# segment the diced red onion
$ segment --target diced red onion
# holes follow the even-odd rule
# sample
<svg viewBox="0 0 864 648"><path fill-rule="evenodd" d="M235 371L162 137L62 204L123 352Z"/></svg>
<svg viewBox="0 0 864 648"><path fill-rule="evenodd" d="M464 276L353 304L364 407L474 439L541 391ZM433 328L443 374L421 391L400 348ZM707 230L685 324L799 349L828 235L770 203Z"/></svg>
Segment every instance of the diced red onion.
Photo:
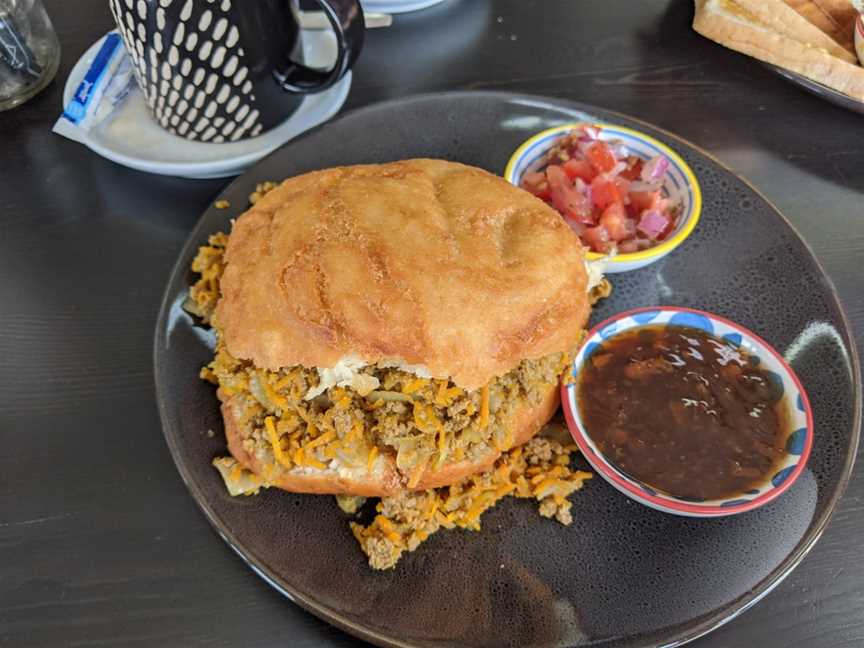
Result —
<svg viewBox="0 0 864 648"><path fill-rule="evenodd" d="M629 190L635 192L654 192L658 190L662 187L662 181L649 182L639 181L633 181L630 185Z"/></svg>
<svg viewBox="0 0 864 648"><path fill-rule="evenodd" d="M669 166L669 161L664 157L659 155L652 158L646 163L644 165L641 172L641 179L646 182L654 182L662 179Z"/></svg>
<svg viewBox="0 0 864 648"><path fill-rule="evenodd" d="M629 196L630 188L632 183L622 176L619 176L615 179L615 183L625 200L624 201L626 205L629 201Z"/></svg>
<svg viewBox="0 0 864 648"><path fill-rule="evenodd" d="M578 139L580 143L590 143L599 138L600 132L598 128L588 125L583 125L579 127L580 133Z"/></svg>
<svg viewBox="0 0 864 648"><path fill-rule="evenodd" d="M643 213L637 226L637 230L652 239L656 239L665 229L668 225L669 221L665 215L656 210L648 210Z"/></svg>
<svg viewBox="0 0 864 648"><path fill-rule="evenodd" d="M566 218L564 219L567 224L577 235L581 236L584 231L586 226L571 219Z"/></svg>
<svg viewBox="0 0 864 648"><path fill-rule="evenodd" d="M577 145L578 149L584 159L587 154L587 150L594 144L594 140L589 139L585 138L580 138Z"/></svg>
<svg viewBox="0 0 864 648"><path fill-rule="evenodd" d="M618 161L615 165L611 170L607 172L606 176L611 179L613 179L628 168L626 162Z"/></svg>
<svg viewBox="0 0 864 648"><path fill-rule="evenodd" d="M575 187L578 191L584 195L590 204L592 200L592 194L591 187L581 178L577 177L575 180Z"/></svg>
<svg viewBox="0 0 864 648"><path fill-rule="evenodd" d="M619 140L614 140L607 143L611 150L617 159L624 159L628 157L629 151L626 145L623 141Z"/></svg>

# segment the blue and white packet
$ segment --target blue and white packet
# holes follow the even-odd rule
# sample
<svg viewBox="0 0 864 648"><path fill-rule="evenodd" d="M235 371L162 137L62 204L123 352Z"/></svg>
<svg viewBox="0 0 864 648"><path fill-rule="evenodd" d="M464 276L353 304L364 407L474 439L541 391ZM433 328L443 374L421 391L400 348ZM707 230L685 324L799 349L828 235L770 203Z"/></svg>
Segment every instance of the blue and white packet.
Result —
<svg viewBox="0 0 864 648"><path fill-rule="evenodd" d="M54 132L77 141L83 141L88 131L109 116L136 85L131 61L127 54L120 36L115 30L107 35L79 85L53 128Z"/></svg>

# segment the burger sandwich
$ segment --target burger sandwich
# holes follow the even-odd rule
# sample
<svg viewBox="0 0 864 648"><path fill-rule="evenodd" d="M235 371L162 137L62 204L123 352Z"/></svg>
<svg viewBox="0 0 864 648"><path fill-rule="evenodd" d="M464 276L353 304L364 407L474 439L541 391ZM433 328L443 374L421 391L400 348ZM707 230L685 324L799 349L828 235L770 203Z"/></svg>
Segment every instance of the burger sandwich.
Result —
<svg viewBox="0 0 864 648"><path fill-rule="evenodd" d="M250 492L264 485L301 493L390 497L447 486L489 470L503 453L533 438L559 406L559 381L583 337L593 295L609 285L590 278L579 239L554 209L528 193L480 169L442 160L418 159L383 164L351 166L315 171L286 180L266 193L234 222L230 235L217 234L199 251L192 268L202 276L192 288L187 308L213 325L217 333L216 357L201 373L217 385L231 461L215 461L232 492Z"/></svg>

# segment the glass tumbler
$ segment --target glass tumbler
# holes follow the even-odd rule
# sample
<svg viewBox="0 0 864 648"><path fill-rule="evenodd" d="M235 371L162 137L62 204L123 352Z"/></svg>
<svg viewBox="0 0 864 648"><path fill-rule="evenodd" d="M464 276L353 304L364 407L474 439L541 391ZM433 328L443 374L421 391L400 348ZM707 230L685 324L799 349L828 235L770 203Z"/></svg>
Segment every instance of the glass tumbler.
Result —
<svg viewBox="0 0 864 648"><path fill-rule="evenodd" d="M41 0L0 0L0 111L12 108L28 100L47 86L56 74L60 58L60 46L55 32Z"/></svg>

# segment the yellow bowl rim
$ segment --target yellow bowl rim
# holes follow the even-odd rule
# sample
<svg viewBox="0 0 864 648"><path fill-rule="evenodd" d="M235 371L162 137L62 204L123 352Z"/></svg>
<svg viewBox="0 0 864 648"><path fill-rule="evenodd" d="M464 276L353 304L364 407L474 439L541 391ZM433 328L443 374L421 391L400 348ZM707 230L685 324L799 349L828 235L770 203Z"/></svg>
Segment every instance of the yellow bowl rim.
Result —
<svg viewBox="0 0 864 648"><path fill-rule="evenodd" d="M672 237L658 245L638 252L619 254L607 261L610 263L626 263L648 259L665 254L679 246L691 233L700 219L702 207L702 193L698 180L689 165L671 148L654 138L640 131L631 128L604 122L597 122L592 125L602 129L608 127L630 134L655 146L676 163L682 171L693 192L693 201L684 226ZM557 132L568 131L587 122L572 122L543 130L522 143L511 156L505 168L504 177L509 181L518 161L529 147L539 140ZM586 251L586 258L590 260L602 259L608 256L597 252Z"/></svg>

